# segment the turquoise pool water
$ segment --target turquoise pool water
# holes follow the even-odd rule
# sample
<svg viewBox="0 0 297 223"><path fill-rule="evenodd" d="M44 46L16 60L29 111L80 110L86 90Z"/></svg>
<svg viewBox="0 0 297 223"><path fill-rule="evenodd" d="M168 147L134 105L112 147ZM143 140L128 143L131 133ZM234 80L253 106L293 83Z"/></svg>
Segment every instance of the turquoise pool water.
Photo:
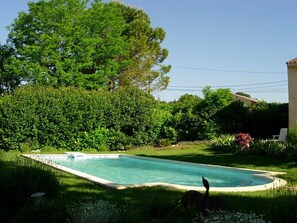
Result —
<svg viewBox="0 0 297 223"><path fill-rule="evenodd" d="M62 166L66 167L94 176L122 185L129 186L129 185L162 182L171 184L175 184L187 186L197 186L202 187L201 178L203 176L207 179L212 187L241 187L262 185L272 183L273 179L259 175L264 174L267 172L254 171L216 166L205 165L190 163L156 159L133 156L118 155L120 156L116 156L77 158L54 158L54 162Z"/></svg>

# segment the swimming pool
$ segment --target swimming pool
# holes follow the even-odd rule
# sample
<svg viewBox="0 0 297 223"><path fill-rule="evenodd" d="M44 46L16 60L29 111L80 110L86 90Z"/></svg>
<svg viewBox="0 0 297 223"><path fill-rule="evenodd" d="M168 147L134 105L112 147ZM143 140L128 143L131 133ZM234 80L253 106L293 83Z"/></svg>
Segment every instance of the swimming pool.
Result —
<svg viewBox="0 0 297 223"><path fill-rule="evenodd" d="M35 155L26 155L26 156L71 173L90 180L105 186L120 189L131 187L144 186L152 186L159 185L181 189L189 189L204 190L201 180L202 175L210 182L210 190L215 191L250 191L263 190L283 185L287 182L279 178L273 176L277 173L272 172L251 170L210 165L206 165L193 163L134 156L126 155L93 155L83 154L80 156L66 154L56 155Z"/></svg>

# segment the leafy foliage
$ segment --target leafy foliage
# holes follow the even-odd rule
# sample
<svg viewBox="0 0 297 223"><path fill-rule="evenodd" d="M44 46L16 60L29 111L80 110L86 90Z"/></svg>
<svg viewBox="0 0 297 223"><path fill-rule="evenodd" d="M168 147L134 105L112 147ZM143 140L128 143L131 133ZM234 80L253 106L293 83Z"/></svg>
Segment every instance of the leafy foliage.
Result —
<svg viewBox="0 0 297 223"><path fill-rule="evenodd" d="M234 135L222 135L218 137L211 140L210 143L210 148L214 150L226 152L235 152L237 148L237 144L235 140L234 139Z"/></svg>
<svg viewBox="0 0 297 223"><path fill-rule="evenodd" d="M279 157L286 158L288 150L287 145L286 143L281 143L276 141L270 140L255 140L252 145L250 149L250 153L252 154L259 155L274 157Z"/></svg>
<svg viewBox="0 0 297 223"><path fill-rule="evenodd" d="M297 162L297 145L292 143L286 142L280 142L272 140L254 139L251 144L251 139L248 134L241 134L234 135L222 135L219 137L211 140L210 148L216 151L225 152L243 152L254 155L270 157L275 157L283 159L288 159L286 160ZM238 143L239 141L243 142L242 144ZM246 146L248 142L249 146L247 148ZM240 145L239 150L237 149Z"/></svg>
<svg viewBox="0 0 297 223"><path fill-rule="evenodd" d="M175 129L177 133L177 137L179 141L187 141L196 140L197 138L197 131L198 133L197 125L197 121L198 117L195 113L195 109L197 105L201 102L202 99L197 96L193 95L185 94L180 97L177 101L170 102L172 118L171 119L167 124L171 126Z"/></svg>
<svg viewBox="0 0 297 223"><path fill-rule="evenodd" d="M122 67L120 71L120 76L118 81L120 86L127 86L136 85L150 93L157 90L162 90L166 88L169 82L169 77L165 76L171 69L171 65L161 65L168 56L168 50L160 48L160 44L164 41L166 32L161 27L154 28L150 27L150 18L144 11L124 5L119 3L113 2L112 5L119 10L120 10L126 22L126 27L122 36L128 41L128 54L129 62L126 67Z"/></svg>
<svg viewBox="0 0 297 223"><path fill-rule="evenodd" d="M111 150L124 149L149 144L166 146L183 141L208 140L227 134L235 134L239 132L248 132L257 139L262 138L269 138L271 132L279 131L279 126L283 126L288 116L284 112L287 108L287 104L268 104L262 103L253 107L249 107L237 102L232 102L232 93L228 90L212 90L206 87L204 99L190 95L184 95L177 101L167 103L154 100L152 96L137 88L119 88L112 92L102 91L88 91L81 88L67 87L58 89L32 86L28 85L15 91L13 95L2 97L0 105L0 145L4 150L22 149L30 147L37 150L39 146L45 147L68 148L75 150ZM262 125L269 123L270 129ZM260 114L263 122L256 116ZM296 155L292 152L292 159ZM277 121L273 120L277 117Z"/></svg>
<svg viewBox="0 0 297 223"><path fill-rule="evenodd" d="M165 37L165 31L161 28L152 28L149 17L144 11L127 6L117 2L106 3L99 1L90 2L85 0L53 0L45 1L41 0L37 2L29 2L29 13L21 12L10 27L9 40L12 47L17 51L11 56L9 61L4 60L7 72L31 83L54 87L71 86L82 87L86 89L104 89L110 91L120 86L137 86L150 92L166 88L170 79L164 75L170 71L170 66L161 65L168 55L168 51L160 46ZM6 52L4 48L0 50Z"/></svg>
<svg viewBox="0 0 297 223"><path fill-rule="evenodd" d="M277 134L280 129L288 126L288 104L272 103L267 103L263 102L255 105L256 106L251 107L249 112L246 117L246 121L242 131L248 132L254 136L252 137L259 138L271 138L271 136Z"/></svg>
<svg viewBox="0 0 297 223"><path fill-rule="evenodd" d="M224 108L233 102L233 96L230 90L228 89L223 89L211 90L210 86L203 89L204 98L202 102L197 106L196 113L200 119L199 129L203 130L199 132L198 137L200 139L209 139L213 138L217 136L221 133L221 130L219 124L217 120L216 114Z"/></svg>
<svg viewBox="0 0 297 223"><path fill-rule="evenodd" d="M181 97L179 101L171 103L173 107L171 112L174 116L172 126L178 131L178 139L183 140L194 140L211 139L219 136L222 134L235 134L239 132L248 132L255 138L271 138L274 134L278 133L280 128L286 127L288 124L288 104L270 103L261 102L253 106L249 106L245 105L241 102L234 101L232 94L228 89L211 90L210 88L205 88L204 93L205 95L203 99L198 100L193 100L189 103Z"/></svg>
<svg viewBox="0 0 297 223"><path fill-rule="evenodd" d="M172 127L176 129L178 134L178 140L182 141L191 140L202 140L209 139L213 138L217 136L221 133L221 128L219 124L217 115L219 111L220 111L227 106L233 101L233 97L231 91L228 89L223 89L213 90L209 87L207 87L203 90L204 96L203 100L197 96L189 95L183 95L179 100L170 104L173 106L172 113L174 116L171 123Z"/></svg>
<svg viewBox="0 0 297 223"><path fill-rule="evenodd" d="M295 127L293 127L289 128L287 136L287 140L288 142L293 144L297 144L297 126Z"/></svg>
<svg viewBox="0 0 297 223"><path fill-rule="evenodd" d="M250 107L241 102L235 101L232 102L219 111L217 112L215 116L222 133L225 134L234 134L239 132L242 131L248 132L248 130L246 127L247 123L251 122L250 121L248 117L250 113L253 108Z"/></svg>
<svg viewBox="0 0 297 223"><path fill-rule="evenodd" d="M15 75L15 69L18 69L14 67L11 71L7 65L8 64L10 63L15 53L14 49L11 46L7 45L1 45L0 43L0 93L2 94L6 93L10 93L14 88L20 84L21 76L19 76Z"/></svg>
<svg viewBox="0 0 297 223"><path fill-rule="evenodd" d="M151 130L160 124L160 120L153 117L156 112L156 102L153 97L136 88L120 89L111 93L107 92L89 91L77 88L65 88L57 89L41 87L32 87L28 86L16 90L13 95L4 97L3 101L0 105L1 112L0 137L1 148L7 150L20 149L22 143L30 144L32 148L40 146L50 146L58 148L71 148L74 150L79 150L92 148L97 150L112 149L119 149L127 146L149 144L158 139L159 135L153 135Z"/></svg>

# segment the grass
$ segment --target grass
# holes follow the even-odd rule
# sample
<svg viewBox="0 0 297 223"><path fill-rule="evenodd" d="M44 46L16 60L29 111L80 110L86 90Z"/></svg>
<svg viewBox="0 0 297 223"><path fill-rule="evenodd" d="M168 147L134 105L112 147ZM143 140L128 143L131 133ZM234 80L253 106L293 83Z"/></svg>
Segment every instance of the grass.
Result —
<svg viewBox="0 0 297 223"><path fill-rule="evenodd" d="M76 222L82 214L86 222L187 222L191 222L195 215L194 210L184 210L177 204L184 191L158 187L149 187L121 190L108 189L66 173L58 171L13 153L0 153L0 202L0 214L1 222ZM285 172L281 177L288 181L288 186L293 187L297 185L297 164L280 159L247 155L243 154L221 153L209 150L206 144L185 143L174 147L162 148L143 148L127 151L126 154L156 157L177 160L255 169ZM266 220L273 222L297 222L297 192L286 187L271 190L256 192L228 193L209 193L213 197L219 197L225 200L227 210L234 211L252 212L264 215ZM29 198L30 194L41 190L46 193L44 202L36 207L36 203ZM13 193L13 199L9 197ZM108 213L102 210L110 210Z"/></svg>

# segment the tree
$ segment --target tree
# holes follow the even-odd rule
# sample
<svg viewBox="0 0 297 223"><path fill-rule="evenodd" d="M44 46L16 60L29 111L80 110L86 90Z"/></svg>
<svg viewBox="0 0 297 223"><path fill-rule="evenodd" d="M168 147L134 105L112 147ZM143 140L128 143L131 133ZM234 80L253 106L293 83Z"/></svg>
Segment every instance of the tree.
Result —
<svg viewBox="0 0 297 223"><path fill-rule="evenodd" d="M117 2L113 2L114 5L121 10L127 25L125 30L123 33L129 44L129 57L131 60L128 66L121 70L119 82L119 85L123 86L132 85L136 85L146 90L150 93L153 91L166 89L170 78L164 75L171 70L171 65L165 66L162 64L168 55L168 49L162 49L160 45L165 38L165 32L162 28L158 27L154 29L150 26L150 18L145 12L139 9L132 8Z"/></svg>
<svg viewBox="0 0 297 223"><path fill-rule="evenodd" d="M176 130L179 142L180 141L188 141L197 140L197 130L198 132L197 125L197 118L198 116L194 113L195 109L202 100L201 98L195 95L188 94L184 94L176 101L170 102L173 117L170 122L170 126Z"/></svg>
<svg viewBox="0 0 297 223"><path fill-rule="evenodd" d="M120 86L134 85L149 91L166 88L169 80L165 75L169 71L170 66L161 66L168 54L167 50L160 47L161 42L165 39L165 33L163 29L159 28L154 29L150 27L149 17L143 12L116 2L106 3L96 0L90 2L86 0L41 0L37 2L29 2L29 13L21 12L10 28L9 41L16 50L16 56L11 66L16 66L20 68L17 73L22 75L29 82L53 86L79 86L88 89L107 89L112 90Z"/></svg>
<svg viewBox="0 0 297 223"><path fill-rule="evenodd" d="M86 69L82 70L84 74L92 76L96 79L101 77L102 81L101 88L107 89L111 91L119 85L120 70L125 68L130 62L127 39L122 35L127 25L119 9L112 3L107 4L100 1L94 1L91 6L87 11L86 17L84 23L84 27L87 27L87 38L91 38L92 52L91 57L92 65ZM93 78L89 78L90 84L92 84Z"/></svg>
<svg viewBox="0 0 297 223"><path fill-rule="evenodd" d="M0 93L10 92L17 86L21 83L21 81L20 76L17 76L15 70L16 72L17 66L15 69L11 70L9 68L9 64L11 64L15 55L14 49L9 45L5 44L6 45L0 45Z"/></svg>
<svg viewBox="0 0 297 223"><path fill-rule="evenodd" d="M218 136L222 131L221 127L219 124L217 114L223 109L234 101L233 95L230 89L221 89L213 90L209 87L205 87L203 90L204 98L197 106L195 111L198 117L197 119L199 123L197 125L197 129L199 129L198 136L199 139L209 139Z"/></svg>
<svg viewBox="0 0 297 223"><path fill-rule="evenodd" d="M219 111L234 101L234 98L232 92L228 89L221 89L213 90L208 86L203 89L204 100L199 104L199 106L204 113L207 113L207 116L210 117L214 115Z"/></svg>
<svg viewBox="0 0 297 223"><path fill-rule="evenodd" d="M90 45L91 41L87 36L86 30L82 25L85 20L83 13L85 9L85 5L86 1L78 0L56 0L46 1L42 0L38 2L29 2L29 13L21 12L18 17L10 27L9 40L14 46L18 56L16 59L22 68L22 70L29 81L43 85L60 86L81 86L88 87L85 82L87 79L80 70L90 66L92 64L91 55L93 49Z"/></svg>
<svg viewBox="0 0 297 223"><path fill-rule="evenodd" d="M202 100L199 96L195 95L188 94L184 94L176 101L170 102L171 105L172 103L173 109L173 114L180 112L185 112L189 111L192 112L193 110Z"/></svg>

